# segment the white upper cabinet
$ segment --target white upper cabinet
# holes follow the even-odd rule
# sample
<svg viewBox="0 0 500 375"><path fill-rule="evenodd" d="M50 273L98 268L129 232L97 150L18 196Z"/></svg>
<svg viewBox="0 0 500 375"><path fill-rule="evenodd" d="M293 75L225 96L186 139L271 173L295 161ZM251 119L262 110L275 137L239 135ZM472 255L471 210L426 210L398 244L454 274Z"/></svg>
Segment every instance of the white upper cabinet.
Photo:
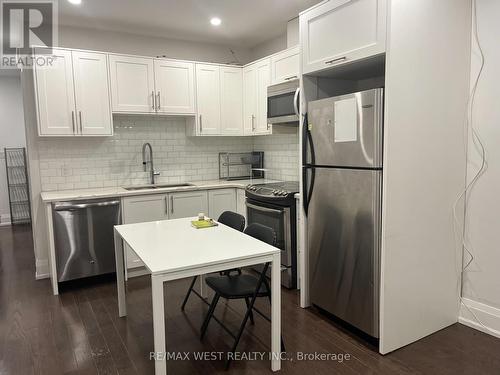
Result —
<svg viewBox="0 0 500 375"><path fill-rule="evenodd" d="M107 55L100 53L72 52L73 56L74 82L75 93L78 130L80 135L112 135L112 117L110 105L108 70Z"/></svg>
<svg viewBox="0 0 500 375"><path fill-rule="evenodd" d="M53 66L45 68L35 68L35 87L37 103L38 127L40 136L66 136L70 135L101 136L112 135L113 131L110 101L107 55L103 53L94 53L54 49L53 53L56 58Z"/></svg>
<svg viewBox="0 0 500 375"><path fill-rule="evenodd" d="M169 60L156 59L154 63L156 91L156 109L158 113L173 114L195 114L196 110L195 105L195 86L194 63Z"/></svg>
<svg viewBox="0 0 500 375"><path fill-rule="evenodd" d="M271 57L271 83L276 84L281 83L299 78L299 47L297 46L276 54Z"/></svg>
<svg viewBox="0 0 500 375"><path fill-rule="evenodd" d="M220 67L216 65L202 64L196 64L196 83L197 93L198 123L198 134L203 135L216 135L220 134L221 124L220 89Z"/></svg>
<svg viewBox="0 0 500 375"><path fill-rule="evenodd" d="M267 91L269 84L270 86L271 72L270 59L266 59L261 61L256 64L256 96L257 102L256 106L257 110L255 122L255 133L260 134L268 134L271 132L271 128L267 121Z"/></svg>
<svg viewBox="0 0 500 375"><path fill-rule="evenodd" d="M330 0L310 9L300 15L300 26L303 66L303 73L305 74L323 70L335 65L339 65L379 54L385 52L386 36L386 0Z"/></svg>
<svg viewBox="0 0 500 375"><path fill-rule="evenodd" d="M225 135L243 135L243 88L242 69L238 67L230 67L222 66L220 69L221 115L221 133Z"/></svg>
<svg viewBox="0 0 500 375"><path fill-rule="evenodd" d="M244 134L250 135L254 132L255 126L255 119L257 111L257 100L256 69L256 65L248 65L243 70L243 116Z"/></svg>
<svg viewBox="0 0 500 375"><path fill-rule="evenodd" d="M76 131L75 116L75 99L74 94L71 51L54 49L53 54L55 58L53 65L49 67L42 67L35 65L34 73L39 135L53 135L57 136L68 135L74 135ZM36 53L43 52L36 49Z"/></svg>
<svg viewBox="0 0 500 375"><path fill-rule="evenodd" d="M147 58L129 56L115 55L109 55L112 104L113 112L136 113L150 113L156 111L155 102L154 69L153 59Z"/></svg>
<svg viewBox="0 0 500 375"><path fill-rule="evenodd" d="M267 122L267 89L271 81L271 60L268 58L246 66L243 71L244 121L244 131L246 135L268 134L272 131Z"/></svg>

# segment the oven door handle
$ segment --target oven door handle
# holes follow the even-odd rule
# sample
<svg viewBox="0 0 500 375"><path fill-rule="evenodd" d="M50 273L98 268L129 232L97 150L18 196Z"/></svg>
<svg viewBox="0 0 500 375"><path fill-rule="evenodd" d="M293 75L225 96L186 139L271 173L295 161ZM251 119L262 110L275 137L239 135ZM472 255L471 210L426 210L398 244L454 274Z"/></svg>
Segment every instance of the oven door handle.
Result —
<svg viewBox="0 0 500 375"><path fill-rule="evenodd" d="M246 202L245 203L248 208L256 209L255 210L259 211L272 213L283 214L284 212L284 210L278 210L265 207L259 206Z"/></svg>

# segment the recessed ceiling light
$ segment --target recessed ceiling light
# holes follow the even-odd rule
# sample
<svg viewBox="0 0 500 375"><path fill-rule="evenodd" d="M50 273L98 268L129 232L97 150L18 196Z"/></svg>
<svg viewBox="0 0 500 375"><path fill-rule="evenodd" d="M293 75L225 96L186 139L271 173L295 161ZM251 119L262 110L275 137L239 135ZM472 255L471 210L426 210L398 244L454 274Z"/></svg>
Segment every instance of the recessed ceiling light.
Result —
<svg viewBox="0 0 500 375"><path fill-rule="evenodd" d="M68 2L70 2L72 4L77 5L81 4L82 0L68 0Z"/></svg>
<svg viewBox="0 0 500 375"><path fill-rule="evenodd" d="M219 26L221 23L221 19L217 17L214 17L210 19L210 23L214 26Z"/></svg>

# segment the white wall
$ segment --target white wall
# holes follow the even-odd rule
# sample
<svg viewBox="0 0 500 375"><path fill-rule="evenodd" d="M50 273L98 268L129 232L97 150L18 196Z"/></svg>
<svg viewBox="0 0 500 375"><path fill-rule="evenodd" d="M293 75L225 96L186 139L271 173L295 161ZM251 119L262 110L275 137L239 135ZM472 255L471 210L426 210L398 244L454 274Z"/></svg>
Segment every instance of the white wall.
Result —
<svg viewBox="0 0 500 375"><path fill-rule="evenodd" d="M497 331L500 337L500 233L499 229L500 201L500 111L499 107L500 93L500 48L499 44L500 26L500 2L492 0L477 0L478 32L480 41L485 57L485 66L478 86L473 113L473 123L479 134L486 149L487 169L469 194L466 234L470 242L474 259L464 276L463 294L469 307L483 324ZM469 182L474 176L480 165L481 159L473 144L469 140L468 156L469 160L467 173ZM480 67L480 60L477 46L474 42L471 60L471 80L474 80ZM461 317L463 322L484 330L466 308L462 308Z"/></svg>
<svg viewBox="0 0 500 375"><path fill-rule="evenodd" d="M4 147L25 147L26 141L25 142L24 120L22 102L21 85L19 76L5 76L0 73L0 224L10 221L10 215L4 154Z"/></svg>
<svg viewBox="0 0 500 375"><path fill-rule="evenodd" d="M63 47L95 50L128 54L142 55L147 56L164 56L172 58L221 63L234 63L238 62L242 64L249 62L251 58L250 50L244 48L234 47L211 43L188 41L131 34L119 32L73 27L61 26L59 29L59 46ZM230 47L234 50L237 59L230 53Z"/></svg>
<svg viewBox="0 0 500 375"><path fill-rule="evenodd" d="M251 61L256 60L272 54L287 48L287 36L286 32L277 37L273 38L262 43L254 47L250 50L251 56Z"/></svg>
<svg viewBox="0 0 500 375"><path fill-rule="evenodd" d="M153 148L155 169L161 173L157 179L157 183L175 183L205 180L214 180L219 178L218 158L220 152L239 152L252 151L252 137L186 137L186 126L184 118L143 116L114 116L114 137L77 138L37 138L36 145L38 152L42 191L123 186L149 183L149 173L143 171L142 158L142 146L144 142L150 142Z"/></svg>

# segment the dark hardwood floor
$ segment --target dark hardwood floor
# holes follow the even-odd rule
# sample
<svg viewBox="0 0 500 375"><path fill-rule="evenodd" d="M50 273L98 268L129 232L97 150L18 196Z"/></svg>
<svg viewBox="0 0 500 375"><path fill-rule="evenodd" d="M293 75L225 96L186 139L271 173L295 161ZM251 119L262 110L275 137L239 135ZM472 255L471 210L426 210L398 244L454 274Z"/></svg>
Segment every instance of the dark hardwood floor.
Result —
<svg viewBox="0 0 500 375"><path fill-rule="evenodd" d="M135 278L128 281L128 317L118 318L115 283L111 281L67 289L58 296L52 296L49 280L34 281L34 258L29 227L0 227L0 375L49 374L154 374L154 364L149 358L149 352L153 350L152 313L149 276ZM287 352L292 359L296 352L309 352L349 354L351 358L340 363L336 361L283 361L281 374L500 374L500 340L461 325L457 324L386 356L379 355L374 348L337 326L313 309L302 310L298 306L298 293L283 290L283 334ZM167 349L172 352L189 352L191 357L198 351L228 351L233 340L213 321L203 342L199 340L199 328L207 308L196 296L189 300L185 313L179 309L189 280L169 283L166 289L167 328ZM224 371L224 361L192 360L188 361L176 360L168 363L169 374L260 374L271 373L269 360L234 361L228 372ZM249 325L240 342L239 352L268 352L270 324L256 315L255 325ZM232 302L228 304L220 303L215 314L235 329L241 320L244 303ZM258 302L261 309L269 312L266 299Z"/></svg>

